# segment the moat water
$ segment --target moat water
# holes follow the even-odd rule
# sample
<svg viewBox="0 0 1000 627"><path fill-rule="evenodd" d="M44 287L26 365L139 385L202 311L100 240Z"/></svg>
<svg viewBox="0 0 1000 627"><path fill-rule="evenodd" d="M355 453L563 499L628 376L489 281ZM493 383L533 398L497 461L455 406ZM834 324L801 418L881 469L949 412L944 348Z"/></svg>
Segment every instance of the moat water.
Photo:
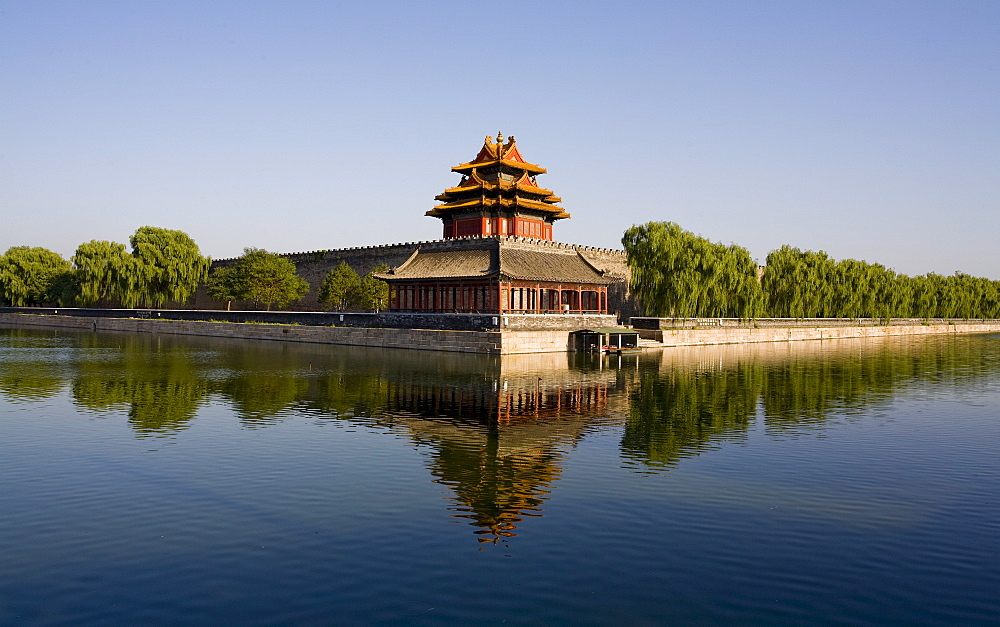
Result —
<svg viewBox="0 0 1000 627"><path fill-rule="evenodd" d="M5 624L681 624L990 624L1000 619L1000 334L675 349L612 357L561 354L503 357L195 338L0 328L0 623Z"/></svg>

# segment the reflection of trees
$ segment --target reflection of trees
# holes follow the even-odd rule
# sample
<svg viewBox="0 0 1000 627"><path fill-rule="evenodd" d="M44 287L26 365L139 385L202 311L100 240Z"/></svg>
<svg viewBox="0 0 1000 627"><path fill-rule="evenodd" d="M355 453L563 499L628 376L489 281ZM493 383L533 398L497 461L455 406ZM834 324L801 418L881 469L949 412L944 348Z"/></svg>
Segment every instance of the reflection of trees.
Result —
<svg viewBox="0 0 1000 627"><path fill-rule="evenodd" d="M667 365L645 363L631 389L629 413L621 445L624 455L653 467L675 465L679 460L743 434L760 407L767 434L776 435L818 428L832 417L857 415L875 405L886 404L903 391L932 382L938 385L968 386L1000 372L1000 363L980 350L974 337L854 341L726 348L702 347Z"/></svg>
<svg viewBox="0 0 1000 627"><path fill-rule="evenodd" d="M381 373L368 370L360 372L342 370L330 372L317 378L314 382L315 392L308 400L308 406L334 417L350 417L367 418L377 414L385 404L386 392L386 383Z"/></svg>
<svg viewBox="0 0 1000 627"><path fill-rule="evenodd" d="M866 357L852 356L836 361L809 359L798 359L768 370L765 385L761 390L765 421L769 433L775 434L787 430L796 431L820 425L832 415L858 410L875 403L892 399L897 379L893 371L878 369L891 367L894 360L887 354L874 354Z"/></svg>
<svg viewBox="0 0 1000 627"><path fill-rule="evenodd" d="M51 362L47 354L30 353L0 358L0 393L12 400L40 400L54 396L62 389L64 376L60 366Z"/></svg>
<svg viewBox="0 0 1000 627"><path fill-rule="evenodd" d="M288 351L284 346L271 343L244 343L240 345L234 344L230 350L221 351L216 355L220 365L224 366L216 377L215 390L230 402L236 414L245 426L255 428L269 425L301 401L307 392L309 384L306 374L308 363L296 351Z"/></svg>
<svg viewBox="0 0 1000 627"><path fill-rule="evenodd" d="M856 415L875 406L887 404L903 392L931 381L936 385L968 386L999 371L1000 365L984 354L975 343L966 337L877 343L873 345L855 344L854 349L846 348L830 358L806 354L795 355L777 367L770 367L762 395L762 403L768 432L773 434L792 429L800 430L807 425L819 425L831 417Z"/></svg>
<svg viewBox="0 0 1000 627"><path fill-rule="evenodd" d="M77 406L93 411L127 410L130 424L137 434L142 437L160 434L169 434L186 428L209 393L209 384L202 371L192 360L187 350L162 341L155 336L107 336L85 335L72 386L72 395Z"/></svg>
<svg viewBox="0 0 1000 627"><path fill-rule="evenodd" d="M229 398L235 412L246 426L255 427L266 426L300 399L308 386L308 381L303 377L280 372L257 372L251 371L237 371L237 375L223 381L219 387L219 391Z"/></svg>
<svg viewBox="0 0 1000 627"><path fill-rule="evenodd" d="M673 369L664 374L654 370L642 370L632 392L629 415L622 441L623 455L655 466L674 466L680 458L689 456L712 446L717 442L743 434L755 414L762 377L761 368L749 366L715 371Z"/></svg>

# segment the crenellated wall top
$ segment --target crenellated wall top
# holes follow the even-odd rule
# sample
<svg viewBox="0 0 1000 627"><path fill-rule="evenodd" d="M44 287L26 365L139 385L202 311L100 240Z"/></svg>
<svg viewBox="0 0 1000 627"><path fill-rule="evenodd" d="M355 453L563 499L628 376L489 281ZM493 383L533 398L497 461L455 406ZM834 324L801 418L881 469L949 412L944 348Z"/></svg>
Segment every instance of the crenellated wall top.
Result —
<svg viewBox="0 0 1000 627"><path fill-rule="evenodd" d="M566 243L520 236L468 236L444 239L430 240L343 248L283 253L276 253L291 260L300 259L308 259L319 260L328 256L337 256L344 253L365 251L378 252L388 252L394 249L409 249L417 246L438 249L446 249L451 247L464 245L475 240L489 241L498 240L549 248L597 253L621 257L623 261L627 257L624 250L613 249ZM213 261L220 262L230 262L239 258L220 258Z"/></svg>

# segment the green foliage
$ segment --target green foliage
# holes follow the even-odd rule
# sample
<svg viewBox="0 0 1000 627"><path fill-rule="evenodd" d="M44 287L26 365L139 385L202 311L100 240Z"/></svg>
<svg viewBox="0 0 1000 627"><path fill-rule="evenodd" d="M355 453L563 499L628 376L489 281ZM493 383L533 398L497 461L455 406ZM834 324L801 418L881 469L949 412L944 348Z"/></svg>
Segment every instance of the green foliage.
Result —
<svg viewBox="0 0 1000 627"><path fill-rule="evenodd" d="M373 276L373 272L385 272L389 268L383 264L361 278L346 262L342 263L329 272L325 278L318 295L319 302L329 304L334 311L379 311L385 308L388 302L389 290L387 283Z"/></svg>
<svg viewBox="0 0 1000 627"><path fill-rule="evenodd" d="M1000 316L1000 281L973 277L960 273L947 277L931 274L914 277L899 274L881 265L851 259L835 261L822 252L803 251L786 245L768 255L767 266L762 282L767 299L768 315L775 317L816 318L829 317L888 319L895 317L946 318L995 318Z"/></svg>
<svg viewBox="0 0 1000 627"><path fill-rule="evenodd" d="M232 301L241 298L241 293L236 281L237 275L233 267L216 267L211 273L206 283L206 290L208 295L215 300L227 302L227 310L230 309Z"/></svg>
<svg viewBox="0 0 1000 627"><path fill-rule="evenodd" d="M358 274L345 262L341 262L338 266L329 272L325 278L318 295L319 302L329 304L334 311L346 311L358 305L361 299L362 281Z"/></svg>
<svg viewBox="0 0 1000 627"><path fill-rule="evenodd" d="M684 230L673 222L653 222L629 228L622 239L632 274L632 290L647 315L666 317L729 317L750 319L762 316L798 318L873 318L888 322L892 317L953 318L1000 318L1000 282L958 273L949 277L930 274L910 278L878 264L850 259L836 261L822 251L805 251L786 245L768 254L766 270L761 280L757 281L757 268L744 248L713 243Z"/></svg>
<svg viewBox="0 0 1000 627"><path fill-rule="evenodd" d="M107 241L94 240L79 245L72 259L74 267L74 277L78 292L77 303L83 307L103 305L113 305L128 300L127 295L131 292L135 259L128 253L124 244Z"/></svg>
<svg viewBox="0 0 1000 627"><path fill-rule="evenodd" d="M133 335L115 339L95 338L88 340L105 349L96 353L100 358L93 357L94 353L86 356L75 366L71 390L74 402L81 409L94 412L127 412L129 424L139 438L158 437L172 434L187 428L210 393L211 379L203 374L204 365L195 360L185 348L160 347L156 339Z"/></svg>
<svg viewBox="0 0 1000 627"><path fill-rule="evenodd" d="M748 319L758 317L763 311L763 297L757 277L757 266L746 249L735 245L716 244L682 229L673 222L652 222L630 227L622 238L632 275L632 289L647 315L681 317L732 317Z"/></svg>
<svg viewBox="0 0 1000 627"><path fill-rule="evenodd" d="M307 281L296 274L296 266L286 258L262 249L245 248L242 256L230 267L216 268L209 279L207 287L209 295L218 300L248 300L265 307L269 310L274 306L281 308L300 298L308 291L309 285Z"/></svg>
<svg viewBox="0 0 1000 627"><path fill-rule="evenodd" d="M382 264L374 269L362 278L360 288L361 308L377 312L383 309L387 306L389 297L389 287L386 282L373 276L374 272L384 272L388 270L387 264Z"/></svg>
<svg viewBox="0 0 1000 627"><path fill-rule="evenodd" d="M206 279L211 260L201 255L196 244L185 232L147 226L139 228L130 240L134 262L131 271L131 281L122 301L127 306L148 306L157 307L169 302L185 302L192 296L201 282Z"/></svg>
<svg viewBox="0 0 1000 627"><path fill-rule="evenodd" d="M768 255L766 262L767 269L762 280L762 287L767 299L767 308L770 315L776 317L809 318L825 316L835 296L833 288L834 263L825 252L802 251L786 245Z"/></svg>
<svg viewBox="0 0 1000 627"><path fill-rule="evenodd" d="M54 276L46 292L46 301L62 307L68 307L75 306L79 299L79 285L78 285L75 272L71 269L67 269Z"/></svg>
<svg viewBox="0 0 1000 627"><path fill-rule="evenodd" d="M71 269L71 264L55 252L39 247L17 246L9 249L0 259L0 297L5 302L15 306L30 306L51 303L58 303L66 283L66 275Z"/></svg>

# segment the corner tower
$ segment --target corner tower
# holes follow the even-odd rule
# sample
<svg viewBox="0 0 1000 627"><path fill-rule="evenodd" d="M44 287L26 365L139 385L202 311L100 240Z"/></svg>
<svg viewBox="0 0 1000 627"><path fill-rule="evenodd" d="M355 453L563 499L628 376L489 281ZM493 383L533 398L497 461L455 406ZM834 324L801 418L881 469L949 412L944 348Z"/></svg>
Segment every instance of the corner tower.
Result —
<svg viewBox="0 0 1000 627"><path fill-rule="evenodd" d="M453 167L452 171L461 174L462 178L458 186L447 189L435 198L443 202L425 214L443 220L443 235L444 239L474 236L519 236L547 240L553 240L552 229L553 221L571 217L557 204L562 200L551 191L537 186L536 176L546 173L546 169L526 161L518 149L513 135L504 142L504 137L499 132L495 140L488 135L480 151L472 161Z"/></svg>

